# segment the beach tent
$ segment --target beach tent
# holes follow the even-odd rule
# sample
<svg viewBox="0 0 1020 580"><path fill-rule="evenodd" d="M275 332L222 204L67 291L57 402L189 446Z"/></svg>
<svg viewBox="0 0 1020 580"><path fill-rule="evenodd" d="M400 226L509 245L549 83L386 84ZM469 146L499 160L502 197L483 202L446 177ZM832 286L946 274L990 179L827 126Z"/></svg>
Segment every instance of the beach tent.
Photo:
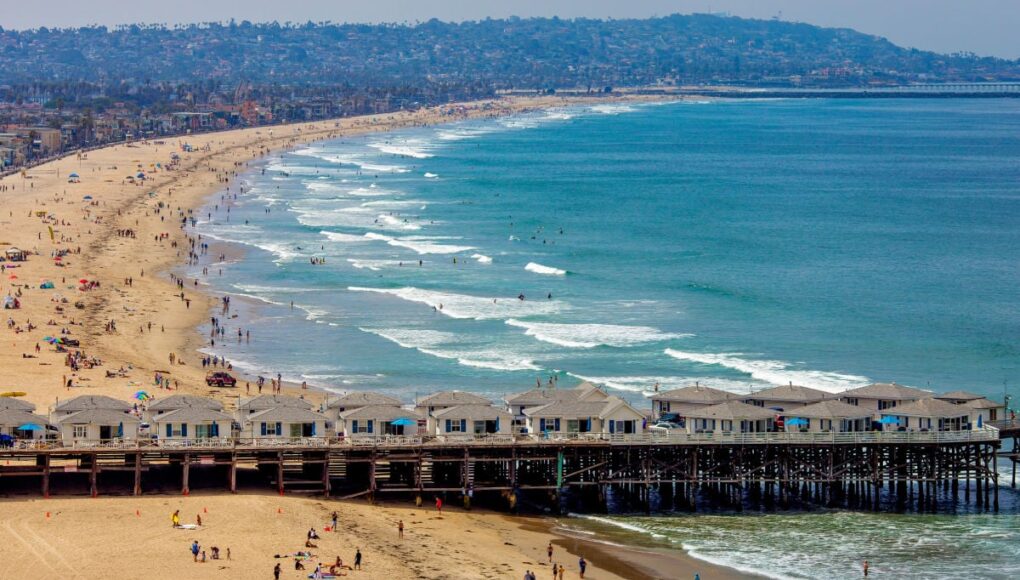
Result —
<svg viewBox="0 0 1020 580"><path fill-rule="evenodd" d="M8 295L9 296L5 296L2 303L3 309L15 309L15 300L12 296Z"/></svg>

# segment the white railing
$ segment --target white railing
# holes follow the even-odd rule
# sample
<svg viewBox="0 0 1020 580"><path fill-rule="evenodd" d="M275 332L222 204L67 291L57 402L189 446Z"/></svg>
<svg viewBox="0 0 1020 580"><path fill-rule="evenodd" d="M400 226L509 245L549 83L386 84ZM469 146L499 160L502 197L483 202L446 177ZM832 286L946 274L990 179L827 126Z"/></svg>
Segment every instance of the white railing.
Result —
<svg viewBox="0 0 1020 580"><path fill-rule="evenodd" d="M16 440L10 450L48 450L71 449L96 450L193 449L198 450L316 448L372 448L540 445L556 446L594 444L623 445L759 445L814 444L846 445L888 443L953 443L994 441L999 439L999 429L987 424L978 429L961 431L926 431L802 432L754 433L723 432L699 433L651 431L635 434L577 433L507 434L417 436L363 435L343 438L331 437L228 437L193 439L151 439L75 440L66 443L53 440Z"/></svg>

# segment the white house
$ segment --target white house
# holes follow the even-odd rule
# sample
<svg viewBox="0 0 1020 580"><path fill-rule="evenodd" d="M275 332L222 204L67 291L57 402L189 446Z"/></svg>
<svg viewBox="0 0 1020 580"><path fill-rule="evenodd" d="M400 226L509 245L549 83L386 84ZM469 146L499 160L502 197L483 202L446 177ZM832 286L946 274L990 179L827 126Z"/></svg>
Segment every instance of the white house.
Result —
<svg viewBox="0 0 1020 580"><path fill-rule="evenodd" d="M345 410L339 414L336 424L336 432L341 436L347 438L361 438L378 437L390 435L404 435L411 436L424 434L426 425L424 416L417 411L405 409L398 406L386 404L364 406Z"/></svg>
<svg viewBox="0 0 1020 580"><path fill-rule="evenodd" d="M123 401L106 396L98 395L82 395L56 404L51 413L51 421L58 423L66 416L86 410L105 410L126 413L134 410L133 405Z"/></svg>
<svg viewBox="0 0 1020 580"><path fill-rule="evenodd" d="M335 420L339 419L339 415L347 411L369 406L388 406L399 407L403 404L399 399L379 393L373 392L349 392L337 399L329 401L326 407L326 413L331 419Z"/></svg>
<svg viewBox="0 0 1020 580"><path fill-rule="evenodd" d="M442 391L418 399L416 403L415 410L424 415L432 415L435 411L455 406L464 405L491 405L492 403L489 399L475 394L461 391Z"/></svg>
<svg viewBox="0 0 1020 580"><path fill-rule="evenodd" d="M654 394L651 398L653 405L653 413L657 418L684 421L688 416L689 411L714 405L737 398L736 395L717 389L696 384Z"/></svg>
<svg viewBox="0 0 1020 580"><path fill-rule="evenodd" d="M973 416L973 420L981 426L990 421L999 421L1009 419L1006 415L1006 408L1004 404L993 401L986 398L982 398L969 401L961 405L971 409Z"/></svg>
<svg viewBox="0 0 1020 580"><path fill-rule="evenodd" d="M787 413L785 417L785 431L790 432L806 431L811 432L857 432L871 430L873 415L869 410L836 400L831 399L801 407Z"/></svg>
<svg viewBox="0 0 1020 580"><path fill-rule="evenodd" d="M937 394L932 397L933 398L955 404L964 404L968 402L985 398L981 395L963 390L957 390L946 393Z"/></svg>
<svg viewBox="0 0 1020 580"><path fill-rule="evenodd" d="M152 419L155 428L154 432L160 441L176 441L218 439L222 440L229 439L232 434L231 427L233 420L231 416L218 410L201 406L180 408L162 413Z"/></svg>
<svg viewBox="0 0 1020 580"><path fill-rule="evenodd" d="M884 411L900 405L930 397L931 393L918 389L904 386L894 383L875 383L866 386L848 390L840 393L840 399L844 402L874 411Z"/></svg>
<svg viewBox="0 0 1020 580"><path fill-rule="evenodd" d="M773 430L776 412L772 410L734 400L730 400L719 404L692 410L688 412L687 431L693 433L737 432L744 433L769 432Z"/></svg>
<svg viewBox="0 0 1020 580"><path fill-rule="evenodd" d="M536 408L526 410L528 432L535 434L562 434L579 433L624 434L643 433L646 427L646 418L644 414L617 397L610 396L604 401L563 401L555 402Z"/></svg>
<svg viewBox="0 0 1020 580"><path fill-rule="evenodd" d="M832 399L838 399L839 395L807 387L795 385L791 383L761 390L746 397L742 400L749 404L786 413L804 406Z"/></svg>
<svg viewBox="0 0 1020 580"><path fill-rule="evenodd" d="M473 435L496 434L512 434L513 417L508 411L489 405L461 405L436 411L428 420L427 432L431 435Z"/></svg>
<svg viewBox="0 0 1020 580"><path fill-rule="evenodd" d="M573 388L538 388L508 396L504 400L507 409L513 416L513 431L522 433L527 431L527 418L525 414L526 410L536 408L556 402L585 401L593 402L604 401L610 396L590 382L584 382Z"/></svg>
<svg viewBox="0 0 1020 580"><path fill-rule="evenodd" d="M61 415L55 422L59 427L62 440L65 445L73 445L85 442L93 442L108 441L117 439L132 440L137 437L140 420L132 414L122 411L98 408L91 408L67 414Z"/></svg>
<svg viewBox="0 0 1020 580"><path fill-rule="evenodd" d="M54 428L46 418L23 409L8 408L10 409L0 409L0 434L10 436L16 439L45 439L49 435L56 436Z"/></svg>
<svg viewBox="0 0 1020 580"><path fill-rule="evenodd" d="M260 438L289 439L326 437L330 435L327 429L327 417L309 409L298 406L282 406L273 408L255 411L244 416L241 422L241 437Z"/></svg>
<svg viewBox="0 0 1020 580"><path fill-rule="evenodd" d="M882 412L882 418L895 418L896 422L888 421L883 421L883 430L895 430L904 429L910 431L954 431L970 429L976 427L976 414L974 410L964 405L957 405L932 398L926 398L889 408Z"/></svg>
<svg viewBox="0 0 1020 580"><path fill-rule="evenodd" d="M183 394L176 394L165 398L156 400L147 404L144 412L144 416L147 420L152 421L164 414L186 408L200 408L223 412L223 404L217 400L209 398Z"/></svg>

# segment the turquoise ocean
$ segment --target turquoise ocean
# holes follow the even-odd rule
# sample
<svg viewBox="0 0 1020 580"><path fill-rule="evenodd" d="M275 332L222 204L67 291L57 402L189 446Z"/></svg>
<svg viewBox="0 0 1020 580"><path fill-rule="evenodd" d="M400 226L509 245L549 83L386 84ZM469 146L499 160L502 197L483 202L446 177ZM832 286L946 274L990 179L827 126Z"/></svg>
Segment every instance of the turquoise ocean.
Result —
<svg viewBox="0 0 1020 580"><path fill-rule="evenodd" d="M556 376L561 387L590 379L644 408L656 382L665 390L695 382L741 393L786 381L836 392L879 380L938 390L966 389L1000 399L1020 376L1020 102L1009 100L894 100L760 100L573 107L321 142L265 159L245 175L198 214L194 233L242 248L239 258L186 272L215 291L236 296L226 335L213 350L249 373L276 376L336 391L377 390L403 398L455 387L498 398ZM892 577L1015 577L1020 574L1020 519L1010 490L1001 515L890 515L839 513L578 518L570 525L620 540L686 547L695 556L780 577L847 577L866 556L877 574ZM251 342L237 340L236 326L251 331Z"/></svg>

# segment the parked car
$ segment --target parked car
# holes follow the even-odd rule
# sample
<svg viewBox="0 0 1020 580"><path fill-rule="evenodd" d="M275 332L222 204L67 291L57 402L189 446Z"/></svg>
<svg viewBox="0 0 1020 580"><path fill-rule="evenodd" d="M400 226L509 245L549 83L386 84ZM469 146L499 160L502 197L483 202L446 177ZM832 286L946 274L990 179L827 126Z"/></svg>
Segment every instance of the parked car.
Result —
<svg viewBox="0 0 1020 580"><path fill-rule="evenodd" d="M220 371L214 371L216 372L211 372L206 375L206 382L208 386L227 387L236 387L237 380L228 373Z"/></svg>
<svg viewBox="0 0 1020 580"><path fill-rule="evenodd" d="M679 432L680 426L674 423L668 422L659 422L649 427L649 431L665 434L667 434L675 432Z"/></svg>

